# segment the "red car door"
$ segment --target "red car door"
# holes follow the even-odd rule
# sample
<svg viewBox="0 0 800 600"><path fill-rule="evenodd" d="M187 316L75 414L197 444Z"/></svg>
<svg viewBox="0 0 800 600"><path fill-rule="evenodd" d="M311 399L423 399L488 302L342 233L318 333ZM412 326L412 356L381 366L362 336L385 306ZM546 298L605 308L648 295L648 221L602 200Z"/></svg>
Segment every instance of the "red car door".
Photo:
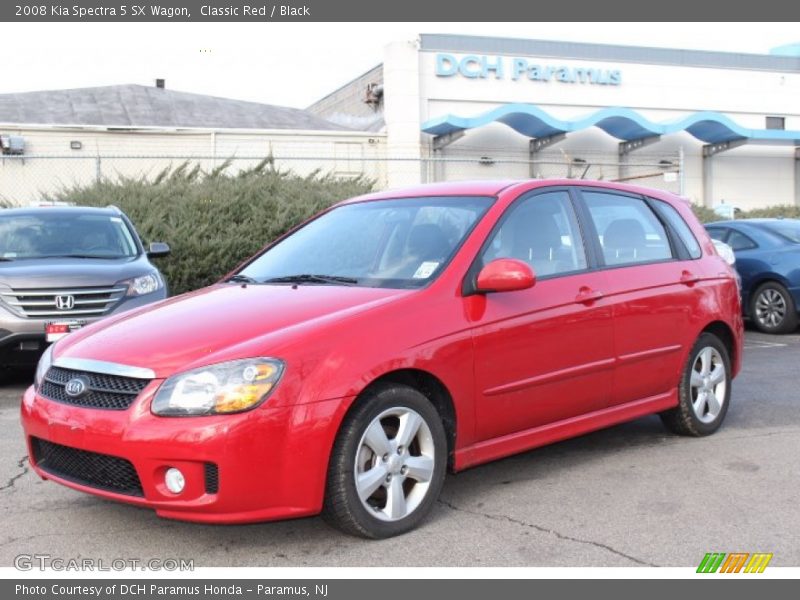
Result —
<svg viewBox="0 0 800 600"><path fill-rule="evenodd" d="M689 236L684 245L670 221L674 218L676 227L682 221L676 211L666 203L616 191L584 188L581 193L600 258L605 265L607 278L605 298L614 311L616 371L611 405L617 405L670 393L677 385L684 355L693 340L689 335L693 316L703 314L699 266L700 246L687 228L683 233Z"/></svg>
<svg viewBox="0 0 800 600"><path fill-rule="evenodd" d="M473 324L476 407L476 438L480 441L534 428L606 407L612 383L613 357L612 310L603 297L606 276L603 272L591 271L569 193L566 189L548 189L525 195L513 203L499 221L482 252L479 264L484 265L496 258L514 258L527 262L533 269L537 279L533 287L525 290L466 296L467 315Z"/></svg>

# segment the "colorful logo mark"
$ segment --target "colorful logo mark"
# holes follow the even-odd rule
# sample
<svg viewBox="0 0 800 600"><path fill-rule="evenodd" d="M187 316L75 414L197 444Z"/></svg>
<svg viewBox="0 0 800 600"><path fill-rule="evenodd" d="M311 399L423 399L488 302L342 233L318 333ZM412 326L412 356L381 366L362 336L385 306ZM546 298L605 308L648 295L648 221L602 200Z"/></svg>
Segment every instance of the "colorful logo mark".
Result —
<svg viewBox="0 0 800 600"><path fill-rule="evenodd" d="M773 557L773 553L706 553L697 569L696 573L763 573L766 568Z"/></svg>

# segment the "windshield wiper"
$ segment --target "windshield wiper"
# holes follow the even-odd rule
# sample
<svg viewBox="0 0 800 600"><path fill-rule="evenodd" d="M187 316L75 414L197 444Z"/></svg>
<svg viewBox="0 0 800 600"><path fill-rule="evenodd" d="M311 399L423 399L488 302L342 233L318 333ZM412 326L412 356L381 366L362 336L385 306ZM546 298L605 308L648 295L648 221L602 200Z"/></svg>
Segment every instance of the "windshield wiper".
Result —
<svg viewBox="0 0 800 600"><path fill-rule="evenodd" d="M16 259L8 257L4 257L0 256L0 261L13 261Z"/></svg>
<svg viewBox="0 0 800 600"><path fill-rule="evenodd" d="M258 281L246 275L240 273L232 276L225 280L227 282L242 283L253 284L257 284Z"/></svg>
<svg viewBox="0 0 800 600"><path fill-rule="evenodd" d="M264 283L311 283L356 285L358 283L357 279L349 277L315 274L298 274L271 278L264 280Z"/></svg>

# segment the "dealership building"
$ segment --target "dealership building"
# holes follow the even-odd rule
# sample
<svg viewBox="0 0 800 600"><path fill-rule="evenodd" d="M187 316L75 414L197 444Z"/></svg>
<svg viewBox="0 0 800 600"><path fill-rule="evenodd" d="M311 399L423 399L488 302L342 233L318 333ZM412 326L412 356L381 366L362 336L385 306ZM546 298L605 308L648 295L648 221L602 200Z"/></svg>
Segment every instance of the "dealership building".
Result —
<svg viewBox="0 0 800 600"><path fill-rule="evenodd" d="M570 176L626 181L670 189L708 207L725 203L745 209L778 204L800 204L800 45L787 45L764 55L548 41L433 34L420 36L417 41L388 44L381 64L307 108L311 113L341 126L384 134L388 188L419 181L477 178Z"/></svg>
<svg viewBox="0 0 800 600"><path fill-rule="evenodd" d="M303 110L169 90L162 79L153 86L119 85L79 89L0 94L0 201L23 204L57 196L60 190L118 177L156 179L163 170L189 163L210 171L226 164L230 172L251 167L268 157L279 168L303 175L319 172L345 177L365 176L380 190L436 181L496 178L564 177L622 181L670 190L704 205L749 208L800 203L800 44L781 46L764 55L425 33L414 40L387 44L381 63Z"/></svg>

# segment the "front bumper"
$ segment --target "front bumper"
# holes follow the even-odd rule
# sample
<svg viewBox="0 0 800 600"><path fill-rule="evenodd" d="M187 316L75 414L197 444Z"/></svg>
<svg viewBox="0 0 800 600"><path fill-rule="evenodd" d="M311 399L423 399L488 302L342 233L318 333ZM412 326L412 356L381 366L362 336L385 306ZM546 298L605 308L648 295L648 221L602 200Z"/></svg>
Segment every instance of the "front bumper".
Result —
<svg viewBox="0 0 800 600"><path fill-rule="evenodd" d="M10 368L22 368L35 366L47 346L44 332L30 333L13 333L7 330L0 329L0 366Z"/></svg>
<svg viewBox="0 0 800 600"><path fill-rule="evenodd" d="M32 387L25 391L21 407L21 417L32 467L42 477L81 491L107 498L154 509L159 516L190 521L213 523L244 523L312 515L321 511L329 455L343 403L341 399L301 405L271 408L265 405L241 414L198 417L157 417L150 412L150 402L161 381L156 379L148 385L129 409L120 411L84 408L52 401L37 395ZM141 483L142 496L133 496L110 491L57 475L36 463L32 437L71 448L122 458L131 462ZM186 484L181 494L173 494L165 487L164 474L172 466L184 472ZM218 467L218 488L216 493L208 493L205 479L207 462Z"/></svg>

